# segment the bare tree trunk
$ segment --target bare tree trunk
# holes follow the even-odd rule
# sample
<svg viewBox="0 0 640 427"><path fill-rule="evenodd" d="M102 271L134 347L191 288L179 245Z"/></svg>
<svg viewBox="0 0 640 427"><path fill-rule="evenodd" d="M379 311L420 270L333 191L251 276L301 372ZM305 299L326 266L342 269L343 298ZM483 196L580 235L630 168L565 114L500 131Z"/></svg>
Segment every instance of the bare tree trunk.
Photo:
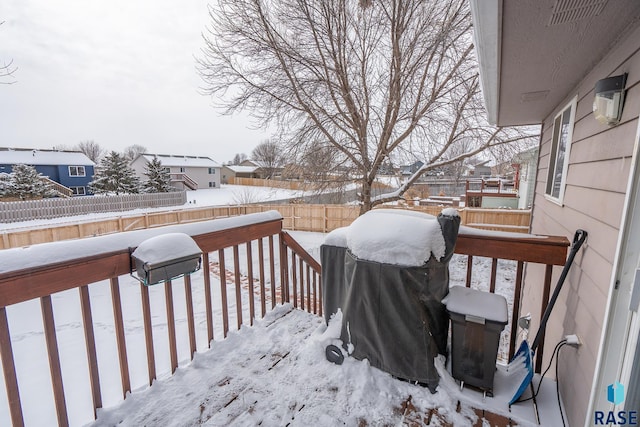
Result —
<svg viewBox="0 0 640 427"><path fill-rule="evenodd" d="M361 200L360 211L360 215L372 209L372 184L371 180L367 178L363 178L362 182L361 193L360 202Z"/></svg>

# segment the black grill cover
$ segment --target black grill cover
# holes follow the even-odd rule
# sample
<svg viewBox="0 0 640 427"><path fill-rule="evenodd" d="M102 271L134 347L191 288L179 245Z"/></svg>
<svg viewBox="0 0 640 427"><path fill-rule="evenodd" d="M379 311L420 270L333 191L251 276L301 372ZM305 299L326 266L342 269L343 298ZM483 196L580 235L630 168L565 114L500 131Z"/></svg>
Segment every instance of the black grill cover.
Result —
<svg viewBox="0 0 640 427"><path fill-rule="evenodd" d="M438 215L437 220L440 225L446 248L444 257L437 261L433 255L423 266L409 267L357 259L345 246L321 245L322 280L325 320L329 321L331 315L341 309L343 315L341 339L346 350L358 360L368 359L371 365L402 379L424 383L433 391L437 387L439 378L432 360L438 353L445 354L448 334L448 317L446 308L441 301L448 294L449 282L448 263L453 254L460 221L459 215Z"/></svg>

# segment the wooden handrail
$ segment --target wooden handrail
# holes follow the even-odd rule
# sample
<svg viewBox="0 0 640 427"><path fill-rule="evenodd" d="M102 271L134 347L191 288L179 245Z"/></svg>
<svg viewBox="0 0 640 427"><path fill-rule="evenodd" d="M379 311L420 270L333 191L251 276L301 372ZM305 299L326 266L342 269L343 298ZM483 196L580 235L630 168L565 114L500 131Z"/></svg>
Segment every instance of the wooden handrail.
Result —
<svg viewBox="0 0 640 427"><path fill-rule="evenodd" d="M181 173L174 173L170 174L171 180L185 183L190 189L195 190L198 188L198 183L194 180L187 174L183 172L179 172Z"/></svg>
<svg viewBox="0 0 640 427"><path fill-rule="evenodd" d="M555 265L563 265L566 259L569 242L567 238L562 236L537 236L522 234L480 231L467 227L461 227L456 244L455 253L476 256Z"/></svg>
<svg viewBox="0 0 640 427"><path fill-rule="evenodd" d="M316 273L321 273L321 265L288 233L285 231L281 231L281 237L284 244L289 247L300 257L308 264L312 267Z"/></svg>
<svg viewBox="0 0 640 427"><path fill-rule="evenodd" d="M540 317L545 312L551 288L552 270L553 265L564 265L570 243L565 236L545 236L523 235L511 233L481 231L467 227L461 227L456 244L455 253L468 256L466 287L471 286L473 256L489 257L493 259L490 287L492 293L495 289L497 260L501 259L517 261L511 324L511 332L508 358L511 359L514 355L517 336L517 323L520 313L520 303L524 271L524 263L536 263L545 265L545 277L542 287L542 301L540 309ZM544 342L538 346L535 370L539 373L542 367L542 357L544 350Z"/></svg>
<svg viewBox="0 0 640 427"><path fill-rule="evenodd" d="M65 197L71 197L73 193L73 191L69 188L57 182L50 179L49 177L41 176L41 180L52 187L60 196Z"/></svg>

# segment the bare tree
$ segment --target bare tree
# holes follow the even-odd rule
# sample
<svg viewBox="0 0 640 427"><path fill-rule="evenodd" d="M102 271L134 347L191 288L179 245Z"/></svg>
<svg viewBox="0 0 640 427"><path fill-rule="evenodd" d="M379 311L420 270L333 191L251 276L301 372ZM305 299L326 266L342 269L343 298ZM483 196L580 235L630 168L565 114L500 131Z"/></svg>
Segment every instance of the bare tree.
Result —
<svg viewBox="0 0 640 427"><path fill-rule="evenodd" d="M13 75L17 69L17 68L13 63L12 59L7 62L0 63L0 84L12 84L17 81L13 79ZM0 26L6 22L4 21L0 21Z"/></svg>
<svg viewBox="0 0 640 427"><path fill-rule="evenodd" d="M78 143L75 148L85 154L92 161L97 164L100 162L101 158L105 151L99 144L92 140L86 140Z"/></svg>
<svg viewBox="0 0 640 427"><path fill-rule="evenodd" d="M473 55L470 12L467 0L391 0L378 2L337 0L219 0L210 10L211 25L204 37L206 45L198 62L199 71L205 83L205 93L217 97L227 113L247 109L263 125L276 124L282 137L301 152L318 140L326 141L344 157L346 163L357 172L360 189L361 211L365 212L377 204L396 199L421 175L432 168L444 166L474 155L490 147L530 137L513 129L494 128L488 125L481 100L477 65ZM380 167L398 149L419 153L425 166L398 191L373 198L371 188ZM448 151L462 141L474 142L467 152L450 156Z"/></svg>
<svg viewBox="0 0 640 427"><path fill-rule="evenodd" d="M269 140L265 140L253 149L251 156L252 156L252 160L256 161L264 172L267 179L273 178L276 172L284 166L285 158L283 147L278 144L277 142Z"/></svg>
<svg viewBox="0 0 640 427"><path fill-rule="evenodd" d="M233 158L229 163L231 165L238 165L244 161L248 158L246 154L244 153L236 153Z"/></svg>
<svg viewBox="0 0 640 427"><path fill-rule="evenodd" d="M132 144L134 145L129 146L124 149L124 155L129 161L133 161L135 159L140 155L145 153L148 151L147 148L141 145L137 144Z"/></svg>

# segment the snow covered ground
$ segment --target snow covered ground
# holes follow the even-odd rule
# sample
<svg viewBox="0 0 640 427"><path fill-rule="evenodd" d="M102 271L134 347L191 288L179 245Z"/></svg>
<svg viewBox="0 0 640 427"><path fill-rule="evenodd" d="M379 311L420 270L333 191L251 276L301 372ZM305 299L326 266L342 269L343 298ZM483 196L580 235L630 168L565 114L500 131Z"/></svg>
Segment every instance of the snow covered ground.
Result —
<svg viewBox="0 0 640 427"><path fill-rule="evenodd" d="M174 377L157 383L147 391L133 394L121 406L99 413L95 426L136 426L148 424L167 426L203 425L210 426L313 426L404 425L414 414L403 413L400 406L409 396L416 409L424 413L431 408L437 408L454 426L468 426L475 417L468 407L457 414L455 399L443 391L432 395L427 389L396 380L380 370L370 367L368 363L349 358L340 366L328 362L324 356L325 346L338 341L341 326L338 317L328 327L318 318L288 306L279 306L254 328L247 328L233 334L224 342L218 343L211 352L199 355L189 367L179 370Z"/></svg>

